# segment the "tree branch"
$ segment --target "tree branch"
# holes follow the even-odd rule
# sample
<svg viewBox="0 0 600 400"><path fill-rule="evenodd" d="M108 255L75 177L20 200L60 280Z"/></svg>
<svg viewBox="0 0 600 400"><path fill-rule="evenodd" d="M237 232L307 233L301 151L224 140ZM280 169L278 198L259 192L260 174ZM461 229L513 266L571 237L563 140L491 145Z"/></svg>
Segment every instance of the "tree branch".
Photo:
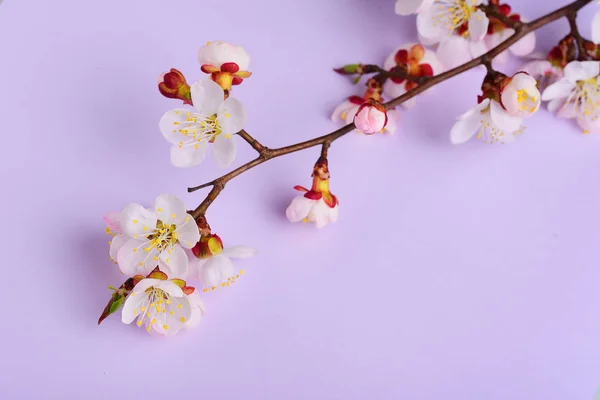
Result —
<svg viewBox="0 0 600 400"><path fill-rule="evenodd" d="M570 35L575 41L577 46L578 56L578 60L583 60L587 59L587 53L585 48L584 39L579 32L578 27L576 22L577 16L577 10L573 10L568 12L566 16L569 22L570 28Z"/></svg>
<svg viewBox="0 0 600 400"><path fill-rule="evenodd" d="M262 144L255 139L248 133L244 130L240 130L237 134L238 135L244 140L254 149L260 154L262 154L266 149Z"/></svg>
<svg viewBox="0 0 600 400"><path fill-rule="evenodd" d="M560 18L567 17L574 28L576 12L593 0L577 0L529 23L520 23L518 27L514 25L515 33L503 42L483 55L457 67L429 78L422 84L385 104L388 109L401 104L407 100L446 80L480 65L490 66L492 60L526 35ZM341 137L355 129L355 124L351 123L331 133L305 141L276 149L269 149L263 146L244 131L237 133L259 152L259 157L212 181L192 188L188 188L189 193L205 187L212 186L211 190L203 202L191 214L196 219L205 214L208 208L224 188L227 182L246 171L271 159L319 145L323 145L321 155L326 154L331 143ZM258 145L263 151L257 150Z"/></svg>

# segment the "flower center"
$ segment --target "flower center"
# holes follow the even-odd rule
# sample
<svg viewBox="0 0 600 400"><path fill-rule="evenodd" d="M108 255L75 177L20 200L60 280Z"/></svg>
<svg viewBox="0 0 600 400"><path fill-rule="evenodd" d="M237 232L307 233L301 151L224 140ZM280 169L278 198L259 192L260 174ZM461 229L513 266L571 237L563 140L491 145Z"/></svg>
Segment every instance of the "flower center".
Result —
<svg viewBox="0 0 600 400"><path fill-rule="evenodd" d="M508 141L512 141L513 137L523 133L524 127L515 132L507 133L495 126L492 121L490 115L490 106L481 111L480 128L476 138L483 140L484 143L488 144L492 144L499 143L503 144Z"/></svg>
<svg viewBox="0 0 600 400"><path fill-rule="evenodd" d="M529 113L533 113L535 111L537 104L537 98L529 95L526 90L522 89L517 91L517 100L519 104L520 109Z"/></svg>
<svg viewBox="0 0 600 400"><path fill-rule="evenodd" d="M175 132L179 131L188 140L181 141L179 144L179 148L186 146L194 146L195 148L199 148L199 143L205 140L213 142L216 137L223 132L216 114L206 116L193 112L187 112L186 120L181 122L177 121L174 122L175 128ZM227 118L228 114L225 115Z"/></svg>
<svg viewBox="0 0 600 400"><path fill-rule="evenodd" d="M164 250L173 246L178 242L177 234L175 231L177 227L173 224L166 224L159 220L158 219L156 226L156 230L153 234L148 236L149 244L150 246L144 249L148 253L152 248L156 248L159 252Z"/></svg>
<svg viewBox="0 0 600 400"><path fill-rule="evenodd" d="M576 84L576 90L574 95L566 101L574 105L582 116L594 116L600 108L600 87L597 77L596 77L585 80L579 81Z"/></svg>
<svg viewBox="0 0 600 400"><path fill-rule="evenodd" d="M472 3L472 0L442 0L437 4L438 11L433 15L434 24L439 24L450 33L464 24L468 22L469 18L476 8ZM463 36L468 36L468 30L462 33Z"/></svg>

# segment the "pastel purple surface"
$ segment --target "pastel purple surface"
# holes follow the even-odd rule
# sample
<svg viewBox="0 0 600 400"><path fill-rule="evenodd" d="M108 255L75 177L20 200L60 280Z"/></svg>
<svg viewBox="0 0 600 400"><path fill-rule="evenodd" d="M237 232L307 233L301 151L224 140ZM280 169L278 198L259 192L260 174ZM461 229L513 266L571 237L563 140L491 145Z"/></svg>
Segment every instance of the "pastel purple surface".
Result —
<svg viewBox="0 0 600 400"><path fill-rule="evenodd" d="M259 249L258 256L240 263L247 274L232 287L205 294L207 314L197 329L170 339L153 337L113 316L98 327L95 322L111 294L105 287L125 280L109 259L102 215L132 202L151 204L159 193L176 193L193 209L207 192L187 194L185 189L225 173L209 158L199 167L183 170L170 166L168 145L156 126L163 112L180 104L160 96L156 87L157 75L175 66L191 81L205 77L196 61L196 49L208 40L222 39L245 46L250 53L252 76L233 92L248 108L247 131L272 148L324 134L338 128L327 118L339 101L362 90L331 71L333 67L355 62L381 63L394 48L416 39L415 17L396 17L391 0L218 1L7 0L0 7L0 131L5 142L0 160L3 253L0 394L1 399L197 399L334 399L589 400L600 383L600 231L600 136L582 135L576 125L542 111L526 121L527 132L515 144L489 146L475 140L461 146L451 146L448 136L454 119L474 104L484 71L470 71L419 96L416 108L403 112L396 136L348 134L329 149L332 192L340 199L340 221L319 231L312 224L289 224L284 209L296 194L293 185L308 186L317 148L267 162L232 181L210 209L208 219L226 245L245 244ZM514 2L513 7L530 20L566 4L566 0ZM559 21L538 31L538 50L546 51L569 31L567 21ZM594 4L583 10L579 19L582 32L589 36ZM237 166L255 155L239 140ZM519 64L513 63L503 70L512 74Z"/></svg>

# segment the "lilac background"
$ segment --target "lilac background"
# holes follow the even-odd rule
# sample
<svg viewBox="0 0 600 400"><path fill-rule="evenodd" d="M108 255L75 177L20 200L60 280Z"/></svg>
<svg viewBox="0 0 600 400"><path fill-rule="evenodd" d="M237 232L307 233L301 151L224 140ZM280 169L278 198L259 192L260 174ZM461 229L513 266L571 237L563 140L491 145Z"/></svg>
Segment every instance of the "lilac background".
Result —
<svg viewBox="0 0 600 400"><path fill-rule="evenodd" d="M296 184L308 185L317 148L268 162L232 182L209 211L209 221L227 244L249 244L260 250L259 256L240 264L248 272L235 286L205 295L208 313L198 329L171 340L151 337L113 316L98 328L96 321L109 296L108 284L118 285L124 279L108 258L108 246L101 215L133 201L149 204L163 191L180 195L193 208L206 193L187 194L185 188L222 174L210 158L200 167L181 171L170 165L167 145L156 126L163 112L178 104L158 94L155 81L160 72L176 66L192 81L202 77L194 53L207 40L223 39L244 45L251 54L253 76L233 93L248 106L248 131L273 148L329 132L337 127L327 119L335 105L355 90L347 80L332 73L330 68L354 61L379 62L396 46L415 38L415 19L394 16L392 0L212 1L106 0L7 0L0 6L0 128L5 148L1 158L3 267L0 398L9 399L203 398L220 399L394 399L529 400L590 399L600 381L600 302L598 256L600 137L582 135L570 122L557 120L544 111L527 121L527 133L512 146L487 146L477 141L453 148L447 136L454 118L473 105L483 71L472 71L443 84L420 98L415 109L404 113L401 129L394 137L349 135L331 147L332 190L341 200L341 221L322 230L306 224L291 225L283 216ZM516 4L531 19L567 3L563 0ZM562 20L542 30L539 49L546 50L568 31ZM580 18L583 32L589 35L593 5ZM241 142L237 164L254 156Z"/></svg>

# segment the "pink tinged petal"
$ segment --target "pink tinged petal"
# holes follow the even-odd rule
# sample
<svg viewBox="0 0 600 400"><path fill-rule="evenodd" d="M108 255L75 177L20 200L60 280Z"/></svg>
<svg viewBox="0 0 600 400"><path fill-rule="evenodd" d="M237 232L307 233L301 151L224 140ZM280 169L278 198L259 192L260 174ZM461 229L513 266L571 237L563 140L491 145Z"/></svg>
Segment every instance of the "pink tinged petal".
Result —
<svg viewBox="0 0 600 400"><path fill-rule="evenodd" d="M252 257L258 253L257 250L247 246L232 246L234 247L225 248L221 254L232 258L248 258Z"/></svg>
<svg viewBox="0 0 600 400"><path fill-rule="evenodd" d="M170 278L187 279L189 270L189 262L186 254L182 247L178 244L173 246L162 251L159 255L159 268Z"/></svg>
<svg viewBox="0 0 600 400"><path fill-rule="evenodd" d="M425 38L428 43L430 44L439 42L441 39L448 36L448 32L444 29L443 25L437 22L437 13L438 11L436 5L425 9L417 15L417 28L419 36Z"/></svg>
<svg viewBox="0 0 600 400"><path fill-rule="evenodd" d="M112 260L113 259L116 263L118 252L120 249L126 242L129 238L126 235L122 234L117 234L111 239L109 254Z"/></svg>
<svg viewBox="0 0 600 400"><path fill-rule="evenodd" d="M182 124L186 122L188 117L187 116L191 109L182 108L178 108L166 112L161 118L159 122L159 129L167 141L173 144L178 144L183 141L183 142L188 141L190 137L184 135L181 131Z"/></svg>
<svg viewBox="0 0 600 400"><path fill-rule="evenodd" d="M155 212L135 203L129 203L122 211L120 215L120 224L123 232L129 236L137 239L142 237L145 235L150 234L155 230L157 219Z"/></svg>
<svg viewBox="0 0 600 400"><path fill-rule="evenodd" d="M357 129L362 132L366 134L371 134L376 133L382 130L385 125L387 118L385 112L379 111L375 107L369 106L365 106L355 115L354 119L354 123Z"/></svg>
<svg viewBox="0 0 600 400"><path fill-rule="evenodd" d="M205 314L205 305L198 292L198 289L190 295L188 295L188 299L191 305L191 314L189 320L185 324L185 329L190 329L196 327L200 322L202 318Z"/></svg>
<svg viewBox="0 0 600 400"><path fill-rule="evenodd" d="M221 167L225 167L231 164L235 158L236 154L236 144L233 136L228 137L223 132L216 137L212 146L212 153L217 165Z"/></svg>
<svg viewBox="0 0 600 400"><path fill-rule="evenodd" d="M515 86L519 88L527 88L536 87L537 83L537 81L532 76L527 73L523 72L517 72L512 78L510 84Z"/></svg>
<svg viewBox="0 0 600 400"><path fill-rule="evenodd" d="M396 0L395 9L395 13L399 15L405 16L418 13L421 9L427 7L433 3L433 0Z"/></svg>
<svg viewBox="0 0 600 400"><path fill-rule="evenodd" d="M597 11L594 16L592 22L592 41L596 44L600 44L600 11Z"/></svg>
<svg viewBox="0 0 600 400"><path fill-rule="evenodd" d="M192 248L200 239L200 235L198 227L195 220L190 214L186 214L184 220L181 224L177 225L175 232L178 240L181 245L186 248Z"/></svg>
<svg viewBox="0 0 600 400"><path fill-rule="evenodd" d="M246 121L246 109L242 102L234 98L229 97L223 104L218 113L218 121L222 129L224 134L233 134L238 132L244 128Z"/></svg>
<svg viewBox="0 0 600 400"><path fill-rule="evenodd" d="M193 104L200 114L204 116L210 116L217 113L224 101L224 91L218 84L210 80L206 79L205 80L197 81L192 85L190 90Z"/></svg>
<svg viewBox="0 0 600 400"><path fill-rule="evenodd" d="M478 10L470 15L468 22L468 30L471 41L479 41L483 39L487 33L488 30L489 20L485 13L480 10Z"/></svg>
<svg viewBox="0 0 600 400"><path fill-rule="evenodd" d="M130 324L134 320L140 315L140 308L144 302L148 301L148 296L143 292L134 292L128 296L123 306L122 313L122 322L126 324Z"/></svg>
<svg viewBox="0 0 600 400"><path fill-rule="evenodd" d="M462 144L471 138L480 127L483 119L482 113L489 106L490 100L485 98L481 103L472 108L458 118L458 121L453 126L450 133L450 139L453 144Z"/></svg>
<svg viewBox="0 0 600 400"><path fill-rule="evenodd" d="M180 168L186 168L198 165L204 160L208 144L207 140L201 140L199 143L196 139L192 141L182 142L179 144L174 144L170 150L170 159L173 166Z"/></svg>
<svg viewBox="0 0 600 400"><path fill-rule="evenodd" d="M315 204L315 200L309 199L303 196L299 196L294 198L291 203L286 210L286 216L290 222L297 222L301 221L307 217L311 209Z"/></svg>
<svg viewBox="0 0 600 400"><path fill-rule="evenodd" d="M512 133L518 130L521 126L522 122L522 118L517 116L510 115L496 100L492 100L490 104L490 116L493 123L498 128L506 133Z"/></svg>
<svg viewBox="0 0 600 400"><path fill-rule="evenodd" d="M166 194L162 194L156 198L154 209L159 220L166 224L174 224L178 226L184 223L188 214L184 203L181 199L174 195Z"/></svg>
<svg viewBox="0 0 600 400"><path fill-rule="evenodd" d="M114 232L119 232L121 231L120 220L120 212L107 212L103 217L103 219L109 229Z"/></svg>
<svg viewBox="0 0 600 400"><path fill-rule="evenodd" d="M546 60L535 60L525 64L521 69L529 74L534 77L540 77L544 76L546 72L552 69L552 66L550 62Z"/></svg>
<svg viewBox="0 0 600 400"><path fill-rule="evenodd" d="M597 76L600 72L600 62L596 61L573 61L565 66L564 71L564 75L566 79L573 83L579 81L591 79Z"/></svg>
<svg viewBox="0 0 600 400"><path fill-rule="evenodd" d="M134 239L129 239L120 247L117 253L117 260L119 267L124 274L128 276L140 275L147 276L158 264L157 258L158 252L154 246L153 248L147 240L142 241Z"/></svg>
<svg viewBox="0 0 600 400"><path fill-rule="evenodd" d="M576 89L576 84L565 78L564 78L550 85L543 91L542 96L542 101L547 101L555 99L566 98Z"/></svg>
<svg viewBox="0 0 600 400"><path fill-rule="evenodd" d="M437 56L446 69L454 68L471 60L471 55L469 49L469 41L462 37L458 36L449 36L442 39L437 50Z"/></svg>

